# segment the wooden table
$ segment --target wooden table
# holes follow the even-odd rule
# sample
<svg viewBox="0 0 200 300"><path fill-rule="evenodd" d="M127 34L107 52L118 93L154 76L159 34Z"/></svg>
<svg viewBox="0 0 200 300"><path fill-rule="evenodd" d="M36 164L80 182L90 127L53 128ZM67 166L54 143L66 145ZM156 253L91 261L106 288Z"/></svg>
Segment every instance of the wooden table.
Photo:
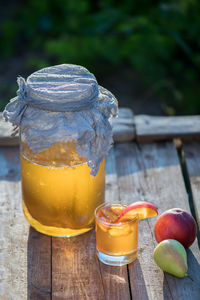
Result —
<svg viewBox="0 0 200 300"><path fill-rule="evenodd" d="M157 243L154 237L153 228L156 218L140 221L139 228L139 256L136 262L124 267L112 267L104 265L97 260L95 253L95 232L91 231L81 236L70 238L54 238L46 236L37 232L27 224L23 216L21 202L19 152L17 139L9 139L7 124L0 135L0 196L0 213L1 217L0 238L0 300L22 300L26 299L37 300L64 300L68 299L109 300L142 300L150 299L154 300L179 299L200 300L200 254L197 239L187 252L190 278L178 279L160 270L153 260L153 251ZM121 109L119 121L114 121L114 135L116 143L108 155L106 162L106 201L129 203L140 200L150 201L157 206L160 214L169 208L178 207L191 211L200 225L200 142L192 140L198 135L197 127L200 118L196 117L197 123L190 120L190 125L186 122L185 132L180 134L183 141L178 143L173 141L173 137L179 137L178 130L173 131L165 125L159 126L157 132L155 123L168 122L165 118L160 120L146 116L138 116L134 117L129 109Z"/></svg>

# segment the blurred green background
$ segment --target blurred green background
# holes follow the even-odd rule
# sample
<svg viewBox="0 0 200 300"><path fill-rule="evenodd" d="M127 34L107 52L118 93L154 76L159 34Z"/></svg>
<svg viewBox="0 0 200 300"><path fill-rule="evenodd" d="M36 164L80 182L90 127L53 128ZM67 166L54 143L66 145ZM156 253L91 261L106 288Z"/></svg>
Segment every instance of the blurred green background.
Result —
<svg viewBox="0 0 200 300"><path fill-rule="evenodd" d="M17 89L16 80L17 75L25 77L38 69L55 64L68 63L80 64L86 67L95 74L99 83L113 92L119 100L120 106L131 106L136 113L163 114L200 114L200 87L199 83L200 67L200 19L199 15L200 9L200 2L195 0L158 1L142 0L125 0L121 1L107 0L96 1L88 0L10 0L0 4L0 108L1 111L10 98L14 97Z"/></svg>

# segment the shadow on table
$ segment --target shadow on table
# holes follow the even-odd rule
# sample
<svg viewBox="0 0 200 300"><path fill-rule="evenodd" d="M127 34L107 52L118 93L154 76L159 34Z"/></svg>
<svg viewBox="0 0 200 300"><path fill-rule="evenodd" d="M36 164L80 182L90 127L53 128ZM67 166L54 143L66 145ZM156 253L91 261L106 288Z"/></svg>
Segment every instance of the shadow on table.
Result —
<svg viewBox="0 0 200 300"><path fill-rule="evenodd" d="M197 260L196 258L190 249L187 249L188 273L189 277L179 278L177 278L169 274L165 273L163 284L163 292L164 300L174 299L189 300L198 300L200 299L199 294L200 296L200 265Z"/></svg>
<svg viewBox="0 0 200 300"><path fill-rule="evenodd" d="M28 300L45 299L51 299L51 237L41 234L31 227L30 226L29 233L27 249L27 289Z"/></svg>
<svg viewBox="0 0 200 300"><path fill-rule="evenodd" d="M147 291L145 282L139 259L136 260L136 261L128 266L130 283L131 291L132 295L132 299L137 299L148 300L149 298Z"/></svg>

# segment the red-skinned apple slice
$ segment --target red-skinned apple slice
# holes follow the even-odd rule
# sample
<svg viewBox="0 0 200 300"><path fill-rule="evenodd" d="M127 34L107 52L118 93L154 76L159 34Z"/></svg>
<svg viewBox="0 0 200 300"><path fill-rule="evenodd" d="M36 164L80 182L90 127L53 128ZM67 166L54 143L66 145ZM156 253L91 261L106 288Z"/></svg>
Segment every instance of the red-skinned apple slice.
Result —
<svg viewBox="0 0 200 300"><path fill-rule="evenodd" d="M133 219L137 214L139 219L144 219L157 216L158 214L157 208L152 204L148 202L143 201L140 201L133 203L126 207L119 216L117 221L119 222Z"/></svg>

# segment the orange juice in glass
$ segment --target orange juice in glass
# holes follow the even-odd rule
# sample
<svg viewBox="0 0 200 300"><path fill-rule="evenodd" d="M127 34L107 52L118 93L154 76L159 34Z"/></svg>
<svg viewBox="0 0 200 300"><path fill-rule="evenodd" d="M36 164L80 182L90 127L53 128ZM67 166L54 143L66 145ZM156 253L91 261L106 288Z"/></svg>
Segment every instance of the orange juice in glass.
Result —
<svg viewBox="0 0 200 300"><path fill-rule="evenodd" d="M131 219L125 219L121 222L116 222L117 218L125 207L119 204L103 204L97 208L95 212L96 230L96 237L97 255L100 261L106 264L115 266L119 266L128 264L132 262L137 258L138 238L138 215L136 215Z"/></svg>

